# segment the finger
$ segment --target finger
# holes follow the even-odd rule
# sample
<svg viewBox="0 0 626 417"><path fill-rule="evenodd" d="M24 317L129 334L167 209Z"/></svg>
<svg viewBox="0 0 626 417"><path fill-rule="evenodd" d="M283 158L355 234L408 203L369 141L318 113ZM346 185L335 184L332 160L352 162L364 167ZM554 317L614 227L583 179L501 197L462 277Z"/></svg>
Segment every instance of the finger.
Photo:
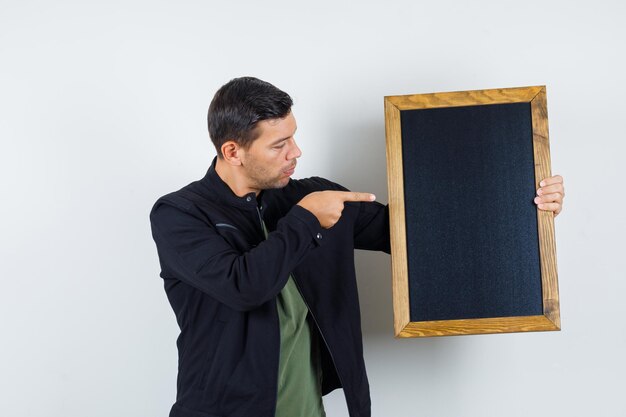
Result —
<svg viewBox="0 0 626 417"><path fill-rule="evenodd" d="M558 193L554 193L552 194L548 194L540 196L534 198L534 202L538 204L547 203L557 202L561 204L562 204L563 197L562 194Z"/></svg>
<svg viewBox="0 0 626 417"><path fill-rule="evenodd" d="M550 193L559 193L564 195L564 189L563 184L559 183L555 184L554 184L539 188L537 191L537 195L544 195Z"/></svg>
<svg viewBox="0 0 626 417"><path fill-rule="evenodd" d="M563 177L559 175L554 175L556 176L549 177L542 180L539 185L542 187L553 184L559 183L563 183Z"/></svg>
<svg viewBox="0 0 626 417"><path fill-rule="evenodd" d="M342 193L343 201L362 202L370 202L375 200L376 199L375 195L370 193L354 192L340 192Z"/></svg>
<svg viewBox="0 0 626 417"><path fill-rule="evenodd" d="M560 212L561 204L557 203L542 203L544 204L539 204L537 207L541 210L545 211Z"/></svg>

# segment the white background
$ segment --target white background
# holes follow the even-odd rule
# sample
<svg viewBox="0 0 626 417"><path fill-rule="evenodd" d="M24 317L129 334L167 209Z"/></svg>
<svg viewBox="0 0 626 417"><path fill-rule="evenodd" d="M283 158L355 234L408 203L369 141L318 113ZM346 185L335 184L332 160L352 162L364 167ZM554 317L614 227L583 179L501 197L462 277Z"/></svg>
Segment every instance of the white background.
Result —
<svg viewBox="0 0 626 417"><path fill-rule="evenodd" d="M206 129L206 110L215 90L232 78L248 74L267 80L292 95L302 156L295 177L324 176L355 190L377 193L380 201L387 202L383 96L388 95L539 85L547 86L553 172L565 176L565 211L555 220L563 329L559 332L396 340L392 335L390 256L380 253L357 252L356 258L361 299L366 363L370 379L374 417L626 416L624 397L626 366L624 219L624 133L626 9L622 1L495 1L281 2L49 1L0 1L0 249L2 280L0 295L0 416L101 417L165 417L175 397L177 326L163 291L155 245L151 237L148 214L156 198L203 176L214 154ZM329 417L348 416L342 390L324 397Z"/></svg>

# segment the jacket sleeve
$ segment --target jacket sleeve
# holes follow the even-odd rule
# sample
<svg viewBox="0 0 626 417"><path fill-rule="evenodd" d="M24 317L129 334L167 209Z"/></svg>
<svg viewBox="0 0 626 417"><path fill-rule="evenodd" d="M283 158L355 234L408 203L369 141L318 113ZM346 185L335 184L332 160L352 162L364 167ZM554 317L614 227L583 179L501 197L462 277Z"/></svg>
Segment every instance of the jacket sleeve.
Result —
<svg viewBox="0 0 626 417"><path fill-rule="evenodd" d="M390 253L389 206L376 202L360 202L358 216L355 223L354 234L354 240L355 248L360 249L379 251Z"/></svg>
<svg viewBox="0 0 626 417"><path fill-rule="evenodd" d="M242 311L254 309L278 294L287 282L290 273L305 257L309 252L322 243L318 236L321 226L315 216L303 207L296 205L278 222L276 230L270 233L267 239L245 253L238 252L209 224L198 215L180 206L157 202L150 213L152 234L156 244L162 271L160 276L176 278L208 294L217 300L236 310Z"/></svg>
<svg viewBox="0 0 626 417"><path fill-rule="evenodd" d="M360 249L385 252L389 254L391 252L390 247L389 212L389 207L378 202L346 202L346 206L358 206L358 213L354 225L354 245L356 249ZM328 190L351 191L341 185L319 177L312 177L310 180L321 190Z"/></svg>

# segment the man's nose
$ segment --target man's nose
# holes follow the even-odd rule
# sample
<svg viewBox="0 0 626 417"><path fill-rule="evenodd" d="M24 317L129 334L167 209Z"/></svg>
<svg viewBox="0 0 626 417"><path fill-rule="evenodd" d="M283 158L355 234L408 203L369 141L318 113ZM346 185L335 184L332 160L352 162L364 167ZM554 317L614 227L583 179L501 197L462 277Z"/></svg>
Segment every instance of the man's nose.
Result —
<svg viewBox="0 0 626 417"><path fill-rule="evenodd" d="M292 148L288 154L287 157L287 159L292 160L290 159L298 158L300 157L302 153L300 149L297 145L295 140L294 138Z"/></svg>

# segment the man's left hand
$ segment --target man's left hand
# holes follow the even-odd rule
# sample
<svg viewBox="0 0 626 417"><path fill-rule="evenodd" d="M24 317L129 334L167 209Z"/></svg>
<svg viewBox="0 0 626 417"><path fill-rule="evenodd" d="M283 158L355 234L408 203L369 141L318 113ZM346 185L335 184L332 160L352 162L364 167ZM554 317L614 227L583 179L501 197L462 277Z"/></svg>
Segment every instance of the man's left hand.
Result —
<svg viewBox="0 0 626 417"><path fill-rule="evenodd" d="M543 179L540 183L540 187L537 191L537 195L534 200L540 210L550 211L554 212L554 218L562 211L563 199L565 195L564 190L563 179L560 175L556 175Z"/></svg>

